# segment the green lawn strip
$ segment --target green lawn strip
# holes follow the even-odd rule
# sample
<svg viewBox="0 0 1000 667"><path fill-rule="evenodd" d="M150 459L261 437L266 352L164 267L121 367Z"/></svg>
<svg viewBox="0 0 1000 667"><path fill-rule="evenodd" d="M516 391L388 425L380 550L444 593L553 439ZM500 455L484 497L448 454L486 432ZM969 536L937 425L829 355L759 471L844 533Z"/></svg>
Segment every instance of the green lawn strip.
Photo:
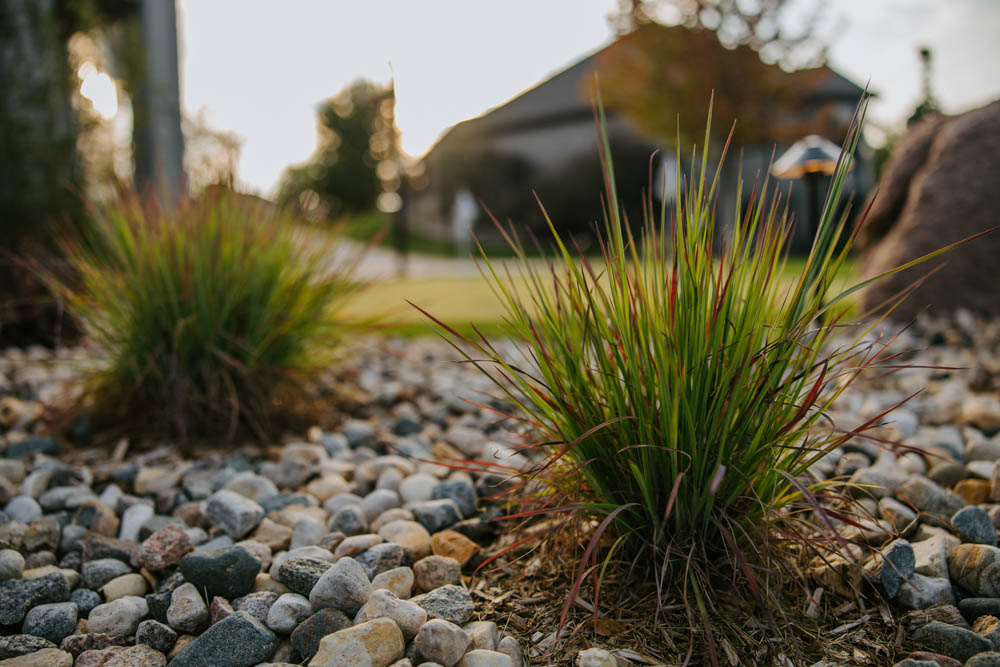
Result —
<svg viewBox="0 0 1000 667"><path fill-rule="evenodd" d="M504 333L503 311L502 304L494 296L488 281L478 275L473 277L447 278L395 279L373 283L354 295L344 309L344 315L353 319L379 318L379 329L386 334L409 337L433 334L434 329L430 321L406 301L411 302L433 313L443 321L467 334L473 332L473 326L498 337ZM791 286L801 274L804 259L790 258L784 270L784 280ZM855 265L850 261L842 273L842 279L845 283L855 276ZM525 281L518 280L522 287Z"/></svg>

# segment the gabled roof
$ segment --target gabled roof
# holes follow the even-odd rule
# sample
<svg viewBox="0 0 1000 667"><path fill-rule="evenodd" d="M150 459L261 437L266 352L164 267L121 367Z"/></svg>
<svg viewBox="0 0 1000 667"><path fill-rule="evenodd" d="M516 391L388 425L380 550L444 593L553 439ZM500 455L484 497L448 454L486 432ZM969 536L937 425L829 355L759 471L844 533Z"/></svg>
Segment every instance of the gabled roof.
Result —
<svg viewBox="0 0 1000 667"><path fill-rule="evenodd" d="M626 35L601 48L521 93L505 103L491 109L478 116L458 123L451 128L434 144L425 157L445 146L458 142L462 144L474 139L534 127L575 120L592 118L592 102L585 97L588 86L596 71L602 54L630 38ZM786 73L790 82L799 79L794 84L810 91L805 95L812 101L845 101L856 104L864 89L828 67L823 67ZM670 29L676 35L688 29L676 27Z"/></svg>

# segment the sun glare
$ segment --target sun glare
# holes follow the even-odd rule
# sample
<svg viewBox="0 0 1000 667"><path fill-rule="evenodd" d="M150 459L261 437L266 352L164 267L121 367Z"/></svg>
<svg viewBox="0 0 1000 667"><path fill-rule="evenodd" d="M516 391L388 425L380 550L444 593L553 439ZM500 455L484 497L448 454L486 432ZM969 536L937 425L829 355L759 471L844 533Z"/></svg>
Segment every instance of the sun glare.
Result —
<svg viewBox="0 0 1000 667"><path fill-rule="evenodd" d="M118 98L115 83L107 73L100 72L94 64L88 61L83 63L78 69L77 76L81 80L80 89L80 94L91 102L93 107L101 117L107 120L114 118L118 110Z"/></svg>

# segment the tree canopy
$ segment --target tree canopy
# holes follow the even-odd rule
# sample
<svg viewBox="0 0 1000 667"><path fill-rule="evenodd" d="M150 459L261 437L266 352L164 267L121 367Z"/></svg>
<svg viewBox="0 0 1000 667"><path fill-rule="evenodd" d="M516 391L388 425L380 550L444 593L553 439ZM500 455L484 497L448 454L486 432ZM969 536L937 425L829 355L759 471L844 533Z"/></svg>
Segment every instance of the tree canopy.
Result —
<svg viewBox="0 0 1000 667"><path fill-rule="evenodd" d="M318 145L311 158L304 164L286 169L279 186L278 204L293 206L311 217L333 217L372 209L383 190L385 172L393 171L389 163L395 156L395 130L392 120L393 91L391 86L382 86L366 80L358 80L333 97L321 103L318 110ZM384 162L388 167L379 167Z"/></svg>
<svg viewBox="0 0 1000 667"><path fill-rule="evenodd" d="M820 107L806 104L809 94L832 73L826 68L813 68L790 72L761 60L757 52L747 44L728 48L721 44L715 32L702 27L668 26L648 21L621 38L598 56L597 69L602 98L608 107L620 111L645 133L671 144L679 137L681 147L702 142L709 103L713 99L713 124L726 129L735 122L734 141L736 145L790 143L809 133L838 134L842 123L836 118L834 106Z"/></svg>
<svg viewBox="0 0 1000 667"><path fill-rule="evenodd" d="M729 48L745 46L759 53L766 62L778 62L790 69L808 68L821 64L826 60L826 48L822 41L815 37L816 25L822 16L824 5L816 0L811 4L786 0L619 0L619 8L610 18L620 34L629 33L646 24L655 23L707 30L715 33L722 44Z"/></svg>

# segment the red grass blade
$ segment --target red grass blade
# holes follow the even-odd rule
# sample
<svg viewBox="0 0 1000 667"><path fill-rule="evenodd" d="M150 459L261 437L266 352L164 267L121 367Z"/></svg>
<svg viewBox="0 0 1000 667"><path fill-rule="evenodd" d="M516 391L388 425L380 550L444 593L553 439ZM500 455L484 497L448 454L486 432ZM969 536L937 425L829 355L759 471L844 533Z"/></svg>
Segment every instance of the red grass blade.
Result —
<svg viewBox="0 0 1000 667"><path fill-rule="evenodd" d="M600 538L617 515L638 503L630 503L618 507L606 516L595 531L588 544L576 573L573 585L565 603L560 617L559 628L563 628L570 608L576 599L583 582L584 574Z"/></svg>

